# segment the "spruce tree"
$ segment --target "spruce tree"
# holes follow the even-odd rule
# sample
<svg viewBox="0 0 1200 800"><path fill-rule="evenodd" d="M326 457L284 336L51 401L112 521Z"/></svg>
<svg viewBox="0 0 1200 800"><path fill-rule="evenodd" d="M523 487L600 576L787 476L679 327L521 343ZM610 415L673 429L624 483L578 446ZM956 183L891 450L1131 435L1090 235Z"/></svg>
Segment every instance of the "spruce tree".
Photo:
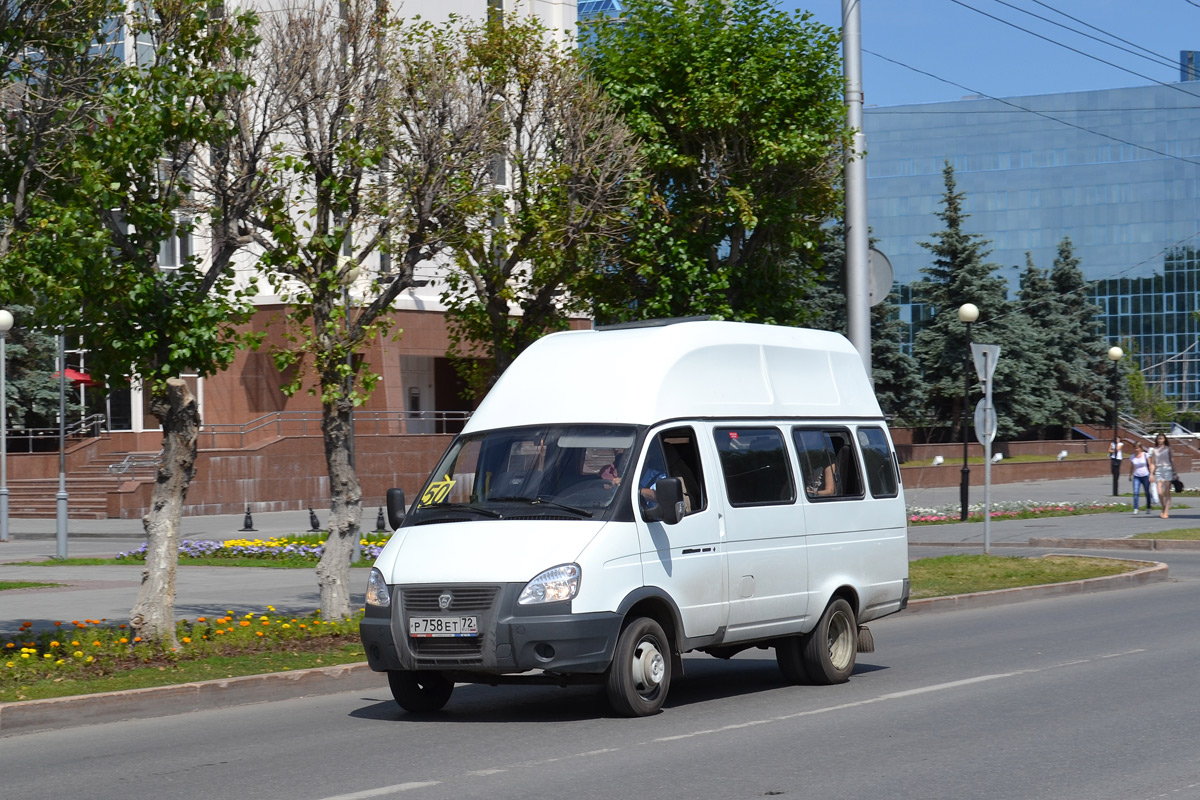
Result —
<svg viewBox="0 0 1200 800"><path fill-rule="evenodd" d="M1054 294L1054 314L1058 322L1058 330L1048 343L1046 354L1051 362L1059 395L1058 423L1068 429L1081 422L1100 422L1107 419L1107 410L1111 402L1106 377L1111 366L1107 356L1108 343L1104 341L1099 317L1101 310L1087 292L1089 285L1079 267L1080 260L1074 253L1070 237L1065 237L1059 244L1056 258L1049 278Z"/></svg>
<svg viewBox="0 0 1200 800"><path fill-rule="evenodd" d="M1059 384L1049 356L1055 337L1060 334L1060 322L1052 284L1045 270L1037 267L1030 254L1026 252L1026 266L1020 277L1018 296L1020 303L1019 309L1029 327L1024 349L1027 369L1025 387L1031 407L1029 417L1023 421L1023 427L1040 439L1045 437L1048 427L1059 424L1062 400Z"/></svg>
<svg viewBox="0 0 1200 800"><path fill-rule="evenodd" d="M934 256L931 264L921 270L927 277L913 284L914 298L932 308L934 314L916 336L915 355L923 373L927 392L926 408L946 441L959 441L963 438L964 372L969 390L967 414L969 425L981 393L968 345L966 325L956 315L961 304L972 303L978 307L980 316L972 328L972 341L1001 345L1001 354L993 376L993 400L997 412L998 438L1013 438L1036 417L1027 400L1024 341L1029 337L1029 327L1022 316L1011 314L1012 306L1007 297L1007 281L995 273L999 266L985 260L990 251L989 242L980 235L965 231L964 224L969 217L963 209L965 195L957 190L953 167L947 161L943 171L945 191L939 216L946 228L932 235L932 241L920 243Z"/></svg>

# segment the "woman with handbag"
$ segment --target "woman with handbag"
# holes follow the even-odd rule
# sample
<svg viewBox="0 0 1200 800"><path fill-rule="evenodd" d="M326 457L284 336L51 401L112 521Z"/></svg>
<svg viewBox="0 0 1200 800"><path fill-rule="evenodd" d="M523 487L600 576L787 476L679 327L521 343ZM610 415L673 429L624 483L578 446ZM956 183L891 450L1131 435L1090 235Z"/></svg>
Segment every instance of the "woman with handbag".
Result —
<svg viewBox="0 0 1200 800"><path fill-rule="evenodd" d="M1168 437L1163 433L1157 433L1155 443L1149 454L1150 470L1157 487L1162 509L1160 517L1165 519L1169 518L1170 500L1170 494L1175 476Z"/></svg>

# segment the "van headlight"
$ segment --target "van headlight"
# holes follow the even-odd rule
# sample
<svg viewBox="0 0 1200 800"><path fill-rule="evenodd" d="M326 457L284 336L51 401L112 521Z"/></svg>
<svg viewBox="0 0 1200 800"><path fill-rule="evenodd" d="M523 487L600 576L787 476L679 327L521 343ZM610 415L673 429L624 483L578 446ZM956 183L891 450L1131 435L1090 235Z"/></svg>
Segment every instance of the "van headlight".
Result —
<svg viewBox="0 0 1200 800"><path fill-rule="evenodd" d="M574 563L554 567L544 571L531 580L523 589L518 599L518 604L527 605L567 601L577 596L581 575L580 567Z"/></svg>
<svg viewBox="0 0 1200 800"><path fill-rule="evenodd" d="M390 592L383 576L378 568L372 567L368 579L366 594L366 603L373 606L382 607L389 607L391 602Z"/></svg>

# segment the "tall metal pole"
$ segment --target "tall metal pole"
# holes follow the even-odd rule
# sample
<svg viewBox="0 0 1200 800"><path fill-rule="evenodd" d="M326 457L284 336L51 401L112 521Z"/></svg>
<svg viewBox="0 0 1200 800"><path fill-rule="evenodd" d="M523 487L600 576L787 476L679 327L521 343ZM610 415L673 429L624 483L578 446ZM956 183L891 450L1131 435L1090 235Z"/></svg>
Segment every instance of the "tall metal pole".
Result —
<svg viewBox="0 0 1200 800"><path fill-rule="evenodd" d="M6 347L7 335L13 324L13 317L10 311L0 309L0 542L9 541L9 490L7 484L7 406L6 383Z"/></svg>
<svg viewBox="0 0 1200 800"><path fill-rule="evenodd" d="M970 470L968 464L969 424L970 369L971 365L971 324L969 320L966 324L966 348L963 367L964 381L964 389L962 415L962 427L963 447L960 492L961 514L960 520L966 522L968 515Z"/></svg>
<svg viewBox="0 0 1200 800"><path fill-rule="evenodd" d="M845 199L845 243L847 318L848 338L860 354L869 380L873 380L871 357L871 344L868 263L869 240L868 233L865 159L866 151L863 127L863 96L861 62L861 15L860 0L842 0L844 76L848 126L852 132L852 145L845 155L844 164Z"/></svg>
<svg viewBox="0 0 1200 800"><path fill-rule="evenodd" d="M1110 464L1112 475L1112 496L1119 496L1119 481L1121 465L1119 441L1119 416L1118 363L1124 354L1122 348L1114 346L1109 349L1108 356L1112 362L1111 381L1112 411L1112 422L1113 436L1110 453Z"/></svg>
<svg viewBox="0 0 1200 800"><path fill-rule="evenodd" d="M65 420L66 406L65 402L66 390L65 337L60 333L57 337L60 386L59 391L59 488L56 494L56 557L61 560L67 558L68 497L65 480Z"/></svg>

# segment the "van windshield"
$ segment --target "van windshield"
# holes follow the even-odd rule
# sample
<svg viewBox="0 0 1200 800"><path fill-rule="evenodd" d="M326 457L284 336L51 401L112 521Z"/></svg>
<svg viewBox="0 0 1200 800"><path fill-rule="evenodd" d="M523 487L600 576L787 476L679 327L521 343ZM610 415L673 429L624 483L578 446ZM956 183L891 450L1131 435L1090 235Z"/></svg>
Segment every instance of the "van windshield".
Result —
<svg viewBox="0 0 1200 800"><path fill-rule="evenodd" d="M570 517L583 519L601 516L611 505L625 479L637 433L633 426L593 425L550 425L494 430L460 437L447 453L427 483L415 507L413 523L488 518Z"/></svg>

